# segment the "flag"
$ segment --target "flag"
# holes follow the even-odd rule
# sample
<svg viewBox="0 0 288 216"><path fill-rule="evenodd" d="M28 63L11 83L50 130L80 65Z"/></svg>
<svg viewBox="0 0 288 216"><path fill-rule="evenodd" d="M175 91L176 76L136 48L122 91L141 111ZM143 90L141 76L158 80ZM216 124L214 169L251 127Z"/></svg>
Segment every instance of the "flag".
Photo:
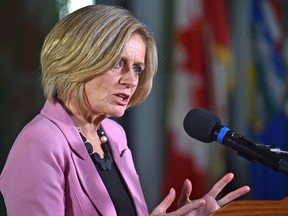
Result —
<svg viewBox="0 0 288 216"><path fill-rule="evenodd" d="M220 159L216 165L214 161L219 154L219 149L191 138L185 132L183 128L183 121L186 114L193 108L205 108L215 112L223 117L227 110L227 96L228 87L227 76L231 71L231 63L229 37L224 0L217 1L217 4L212 1L206 0L177 0L175 3L175 20L174 63L172 88L172 95L169 99L168 122L167 142L168 148L166 168L164 175L164 195L167 194L171 187L175 188L177 193L177 200L180 194L183 182L187 178L191 180L193 184L193 191L190 199L199 198L208 192L208 187L212 177L213 173L223 169L223 164ZM170 208L176 210L176 204Z"/></svg>
<svg viewBox="0 0 288 216"><path fill-rule="evenodd" d="M266 144L273 145L283 149L288 147L287 138L288 120L285 113L286 83L286 74L283 56L283 34L281 26L281 8L279 0L252 0L251 33L252 57L249 75L249 100L248 104L249 108L249 130L252 137ZM251 195L253 199L282 199L288 195L288 176L269 169L261 165L252 163L251 166Z"/></svg>

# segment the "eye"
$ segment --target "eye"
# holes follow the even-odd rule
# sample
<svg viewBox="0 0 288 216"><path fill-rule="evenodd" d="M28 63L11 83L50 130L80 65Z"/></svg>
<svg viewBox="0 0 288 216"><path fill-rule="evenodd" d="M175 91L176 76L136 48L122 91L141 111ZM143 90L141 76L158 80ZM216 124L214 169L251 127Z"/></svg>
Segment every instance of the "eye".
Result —
<svg viewBox="0 0 288 216"><path fill-rule="evenodd" d="M135 74L140 75L142 73L143 69L139 66L133 66L132 68L135 73Z"/></svg>

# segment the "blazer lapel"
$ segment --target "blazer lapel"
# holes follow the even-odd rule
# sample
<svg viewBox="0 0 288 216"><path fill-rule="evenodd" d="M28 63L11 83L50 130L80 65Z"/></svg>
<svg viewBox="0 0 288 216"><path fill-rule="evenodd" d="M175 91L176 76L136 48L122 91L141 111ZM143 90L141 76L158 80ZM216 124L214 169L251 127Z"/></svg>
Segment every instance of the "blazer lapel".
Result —
<svg viewBox="0 0 288 216"><path fill-rule="evenodd" d="M102 215L117 216L115 208L102 180L93 163L80 136L74 123L70 117L59 103L53 104L47 101L44 107L40 113L45 116L55 123L59 128L63 134L66 138L73 152L71 156L77 173L79 181L86 194L88 195L90 199L93 204Z"/></svg>
<svg viewBox="0 0 288 216"><path fill-rule="evenodd" d="M114 128L108 127L112 125L103 124L108 121L104 121L102 125L105 132L108 137L114 160L127 186L130 193L136 209L138 215L145 216L143 215L148 215L148 211L144 196L142 190L137 172L136 171L130 149L127 147L127 143L126 136L117 132L118 128ZM113 134L110 132L112 128ZM111 134L109 137L109 132ZM121 132L124 133L124 131Z"/></svg>
<svg viewBox="0 0 288 216"><path fill-rule="evenodd" d="M77 170L79 181L81 182L82 186L86 193L89 197L91 201L94 205L99 211L103 215L115 216L117 215L114 206L110 197L100 176L96 170L95 166L89 156L87 159L89 160L84 160L75 155L72 155L72 158L75 165L76 170Z"/></svg>
<svg viewBox="0 0 288 216"><path fill-rule="evenodd" d="M75 126L73 121L64 109L58 102L54 104L48 101L47 100L41 112L41 113L56 124L66 138L73 152L72 155L72 159L78 174L78 177L83 189L90 199L93 204L102 215L116 216L116 210L100 176L95 167L91 159ZM137 173L135 169L131 153L127 146L127 142L125 134L122 128L120 127L113 121L107 119L103 121L103 129L108 137L114 159L115 162L130 192L136 208L137 214L143 216L148 215L148 210Z"/></svg>
<svg viewBox="0 0 288 216"><path fill-rule="evenodd" d="M122 157L118 154L113 154L114 158L114 159L121 174L129 190L135 206L137 213L137 215L147 215L148 212L145 200L140 183L138 176L134 168L134 165L133 167L129 164L131 164L131 157L132 159L131 153L129 149L128 149L124 151Z"/></svg>

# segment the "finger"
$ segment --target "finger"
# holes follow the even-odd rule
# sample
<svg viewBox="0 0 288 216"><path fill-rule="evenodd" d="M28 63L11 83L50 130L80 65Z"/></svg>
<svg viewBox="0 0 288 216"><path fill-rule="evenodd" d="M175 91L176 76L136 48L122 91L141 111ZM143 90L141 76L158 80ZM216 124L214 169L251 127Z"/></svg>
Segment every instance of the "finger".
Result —
<svg viewBox="0 0 288 216"><path fill-rule="evenodd" d="M243 195L249 192L250 191L250 187L246 186L242 186L244 187L239 188L236 190L229 193L219 200L218 199L218 203L222 206L225 205L230 202Z"/></svg>
<svg viewBox="0 0 288 216"><path fill-rule="evenodd" d="M230 181L234 178L234 174L232 173L228 173L217 182L214 185L211 189L208 194L212 196L212 197L216 197Z"/></svg>
<svg viewBox="0 0 288 216"><path fill-rule="evenodd" d="M178 207L180 207L186 204L190 201L189 197L190 197L192 190L192 184L190 180L186 179L183 184L181 193L180 197L178 201Z"/></svg>
<svg viewBox="0 0 288 216"><path fill-rule="evenodd" d="M171 188L169 192L169 193L159 205L153 210L152 215L155 215L165 213L166 211L171 205L175 199L176 195L176 193L174 189L175 188Z"/></svg>
<svg viewBox="0 0 288 216"><path fill-rule="evenodd" d="M206 201L203 199L200 199L191 201L187 204L186 204L180 208L177 209L177 210L167 214L167 216L180 216L187 215L195 210L204 206Z"/></svg>

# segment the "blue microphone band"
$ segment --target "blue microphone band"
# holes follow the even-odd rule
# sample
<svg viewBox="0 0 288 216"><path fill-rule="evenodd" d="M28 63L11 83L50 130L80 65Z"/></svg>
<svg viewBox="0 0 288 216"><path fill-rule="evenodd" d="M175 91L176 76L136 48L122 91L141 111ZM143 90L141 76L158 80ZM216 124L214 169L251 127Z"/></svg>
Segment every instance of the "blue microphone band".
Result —
<svg viewBox="0 0 288 216"><path fill-rule="evenodd" d="M217 137L217 142L222 144L223 139L226 134L230 129L226 127L222 127Z"/></svg>

